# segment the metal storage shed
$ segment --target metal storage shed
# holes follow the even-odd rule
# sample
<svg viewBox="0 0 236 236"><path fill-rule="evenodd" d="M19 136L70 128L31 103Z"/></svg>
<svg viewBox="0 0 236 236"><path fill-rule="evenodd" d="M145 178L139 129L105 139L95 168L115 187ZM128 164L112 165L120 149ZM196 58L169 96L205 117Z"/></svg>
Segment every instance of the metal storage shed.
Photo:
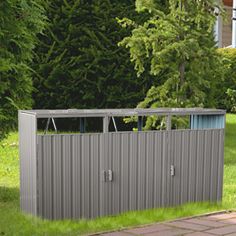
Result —
<svg viewBox="0 0 236 236"><path fill-rule="evenodd" d="M116 109L94 110L19 110L20 185L20 204L23 211L43 218L54 219L77 218L92 218L101 216L118 214L125 211L172 206L187 202L204 201L221 201L222 197L223 173L224 145L225 111L214 109L177 109L163 108L159 109ZM37 120L41 118L67 118L69 117L79 117L81 121L80 133L56 134L43 134L37 132ZM109 132L109 117L138 116L138 132L129 131L123 132ZM165 116L167 121L167 129L159 131L142 131L142 117L152 115ZM88 117L103 117L103 133L86 133L84 129L84 120ZM171 116L183 116L188 115L190 119L190 128L182 130L171 130Z"/></svg>

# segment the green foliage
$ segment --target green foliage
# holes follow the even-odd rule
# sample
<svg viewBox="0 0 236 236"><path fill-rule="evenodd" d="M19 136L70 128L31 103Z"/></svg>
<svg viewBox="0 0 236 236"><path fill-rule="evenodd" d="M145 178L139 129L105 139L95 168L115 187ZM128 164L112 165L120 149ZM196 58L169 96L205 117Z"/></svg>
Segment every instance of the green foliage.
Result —
<svg viewBox="0 0 236 236"><path fill-rule="evenodd" d="M136 0L136 7L137 11L149 11L149 18L141 24L134 21L128 23L134 27L130 36L124 38L119 45L126 47L130 53L131 61L134 62L138 76L140 76L146 71L148 71L157 78L148 92L146 98L139 105L139 107L173 107L214 106L213 94L214 82L220 62L216 49L214 39L213 30L216 18L215 11L215 7L219 8L219 12L221 12L220 6L217 6L214 0L209 1L183 0L176 1L172 0L169 1L169 12L167 13L160 11L155 0ZM121 25L125 26L126 20L121 20Z"/></svg>
<svg viewBox="0 0 236 236"><path fill-rule="evenodd" d="M29 64L32 60L33 55L32 51L37 40L36 35L37 33L41 32L44 26L45 19L43 15L44 11L40 4L39 0L28 1L24 0L5 0L0 2L0 40L1 44L0 49L0 140L4 137L10 129L14 128L16 124L17 110L31 107L31 94L32 88L31 71Z"/></svg>
<svg viewBox="0 0 236 236"><path fill-rule="evenodd" d="M236 112L236 90L228 89L226 93L230 99L231 105L232 103L230 111L232 112Z"/></svg>
<svg viewBox="0 0 236 236"><path fill-rule="evenodd" d="M48 16L50 22L44 36L40 36L41 43L36 50L37 57L34 62L34 68L36 72L34 83L35 90L33 95L35 103L34 108L108 108L133 107L145 97L146 92L150 86L152 81L151 76L147 73L141 78L136 79L136 75L129 60L129 54L125 49L118 47L117 43L130 32L130 29L122 29L116 21L116 17L127 17L132 18L138 21L145 19L146 14L138 15L134 10L134 2L131 0L101 0L89 1L67 0L64 1L56 0L50 2L47 10Z"/></svg>
<svg viewBox="0 0 236 236"><path fill-rule="evenodd" d="M217 49L219 54L222 59L221 70L223 74L223 75L219 76L219 78L223 78L218 80L218 83L215 95L215 98L217 102L217 106L221 108L226 109L229 111L236 112L236 72L235 74L236 68L236 49L232 48L223 48L221 49Z"/></svg>

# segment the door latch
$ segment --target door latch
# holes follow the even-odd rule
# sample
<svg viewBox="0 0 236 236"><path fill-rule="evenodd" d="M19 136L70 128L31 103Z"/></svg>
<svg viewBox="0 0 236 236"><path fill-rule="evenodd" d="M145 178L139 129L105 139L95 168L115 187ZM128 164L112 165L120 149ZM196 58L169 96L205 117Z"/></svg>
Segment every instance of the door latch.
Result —
<svg viewBox="0 0 236 236"><path fill-rule="evenodd" d="M113 174L112 170L108 170L107 173L108 177L108 181L111 182L112 182L113 178Z"/></svg>
<svg viewBox="0 0 236 236"><path fill-rule="evenodd" d="M174 165L171 165L170 168L170 172L171 176L175 176L175 169Z"/></svg>
<svg viewBox="0 0 236 236"><path fill-rule="evenodd" d="M105 171L105 169L102 173L103 178L104 182L112 182L113 180L113 172L114 171L110 170Z"/></svg>

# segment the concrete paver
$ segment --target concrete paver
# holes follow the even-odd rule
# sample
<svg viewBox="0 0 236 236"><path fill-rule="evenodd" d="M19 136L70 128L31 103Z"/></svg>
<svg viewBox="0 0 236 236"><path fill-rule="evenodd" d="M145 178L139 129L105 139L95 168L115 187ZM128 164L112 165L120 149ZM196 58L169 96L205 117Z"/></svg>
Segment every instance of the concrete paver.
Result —
<svg viewBox="0 0 236 236"><path fill-rule="evenodd" d="M186 234L183 236L211 236L214 234L211 234L203 232L195 232L193 233Z"/></svg>
<svg viewBox="0 0 236 236"><path fill-rule="evenodd" d="M104 236L131 236L131 234L123 232L124 231L119 231L118 232L114 232L103 234L100 235Z"/></svg>
<svg viewBox="0 0 236 236"><path fill-rule="evenodd" d="M219 220L224 220L236 217L236 212L232 212L232 213L221 214L211 215L206 217L207 219L212 220L221 221Z"/></svg>
<svg viewBox="0 0 236 236"><path fill-rule="evenodd" d="M160 224L156 224L154 225L138 228L126 230L124 232L128 233L137 234L144 234L156 232L167 230L172 228L165 225Z"/></svg>
<svg viewBox="0 0 236 236"><path fill-rule="evenodd" d="M187 236L206 236L219 235L236 236L236 212L225 212L227 213L222 213L206 216L200 216L191 218L181 219L173 221L160 223L155 224L136 228L128 229L120 231L107 233L101 235L108 236L132 236L136 235L155 236L178 236L182 235Z"/></svg>
<svg viewBox="0 0 236 236"><path fill-rule="evenodd" d="M171 226L172 226L185 229L189 229L195 231L203 231L208 229L211 228L203 225L202 225L190 223L183 221L174 221L176 222L166 223L166 225Z"/></svg>
<svg viewBox="0 0 236 236"><path fill-rule="evenodd" d="M229 224L235 224L236 226L236 216L235 218L231 218L226 220L220 221L220 223Z"/></svg>
<svg viewBox="0 0 236 236"><path fill-rule="evenodd" d="M150 234L146 234L146 236L178 236L182 235L191 234L192 232L192 231L184 229L176 229L175 228L168 230L164 231L156 232Z"/></svg>
<svg viewBox="0 0 236 236"><path fill-rule="evenodd" d="M194 223L194 224L198 224L210 227L222 227L228 224L226 223L209 220L204 220L200 218L193 218L191 219L185 220L185 222Z"/></svg>
<svg viewBox="0 0 236 236"><path fill-rule="evenodd" d="M232 233L236 233L236 225L231 225L229 226L223 227L212 229L208 231L205 232L210 233L217 235L224 235Z"/></svg>

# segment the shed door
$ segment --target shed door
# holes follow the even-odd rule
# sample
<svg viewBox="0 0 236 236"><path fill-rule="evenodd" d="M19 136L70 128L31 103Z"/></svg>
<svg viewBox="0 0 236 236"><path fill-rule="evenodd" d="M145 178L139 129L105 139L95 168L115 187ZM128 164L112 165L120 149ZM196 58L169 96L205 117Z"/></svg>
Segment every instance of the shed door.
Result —
<svg viewBox="0 0 236 236"><path fill-rule="evenodd" d="M103 215L108 214L108 187L103 180L102 171L108 168L108 157L107 134L80 134L78 135L70 134L60 135L38 135L38 151L37 155L38 163L38 214L43 217L51 219L76 218L94 218Z"/></svg>
<svg viewBox="0 0 236 236"><path fill-rule="evenodd" d="M210 130L180 130L172 131L170 136L171 158L175 171L171 181L172 188L171 199L172 205L179 205L187 202L200 201L216 201L221 199L221 195L222 189L221 184L222 174L221 174L223 155L223 130Z"/></svg>
<svg viewBox="0 0 236 236"><path fill-rule="evenodd" d="M107 208L109 214L111 215L126 211L139 210L170 205L171 178L169 168L171 163L167 140L169 132L157 131L155 132L140 132L108 133L109 137L107 141L108 143L108 158L105 157L108 162L108 170L112 170L112 180L105 182L104 189L107 193L107 195L104 193L105 198L108 205ZM105 162L103 166L105 167Z"/></svg>

